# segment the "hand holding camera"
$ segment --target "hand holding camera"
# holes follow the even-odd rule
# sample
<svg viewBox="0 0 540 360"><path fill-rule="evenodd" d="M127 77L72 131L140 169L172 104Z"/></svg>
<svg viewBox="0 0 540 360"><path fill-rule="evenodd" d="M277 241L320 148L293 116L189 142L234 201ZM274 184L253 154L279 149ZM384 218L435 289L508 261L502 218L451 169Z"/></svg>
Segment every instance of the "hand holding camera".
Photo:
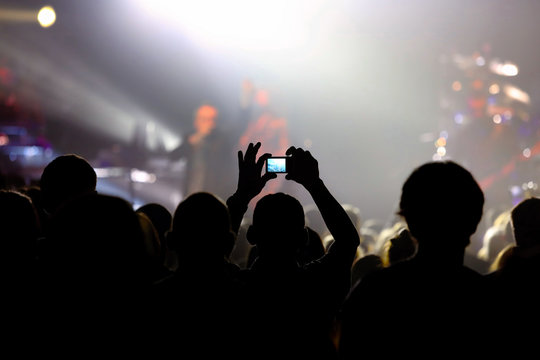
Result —
<svg viewBox="0 0 540 360"><path fill-rule="evenodd" d="M310 152L302 149L291 146L285 153L290 156L288 160L290 165L285 179L297 181L299 183L309 190L316 182L320 180L319 174L318 161L312 156Z"/></svg>
<svg viewBox="0 0 540 360"><path fill-rule="evenodd" d="M309 186L319 179L318 161L312 156L310 152L302 149L291 146L286 153L287 156L278 156L268 157L266 160L266 173L273 174L284 173L286 179L295 181L305 186L305 187Z"/></svg>

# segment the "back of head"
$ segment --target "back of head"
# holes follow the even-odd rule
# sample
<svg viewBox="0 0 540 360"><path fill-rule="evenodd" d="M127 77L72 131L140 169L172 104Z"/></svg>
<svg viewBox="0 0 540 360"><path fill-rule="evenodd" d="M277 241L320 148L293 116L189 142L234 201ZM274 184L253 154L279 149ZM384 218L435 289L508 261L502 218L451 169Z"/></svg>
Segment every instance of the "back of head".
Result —
<svg viewBox="0 0 540 360"><path fill-rule="evenodd" d="M484 196L480 187L470 172L456 163L451 161L429 162L415 169L404 183L401 196L399 214L404 217L412 236L418 240L419 246L449 246L464 249L469 243L469 238L476 230L482 216L484 201ZM437 244L436 240L442 242Z"/></svg>
<svg viewBox="0 0 540 360"><path fill-rule="evenodd" d="M175 251L179 254L185 253L187 257L196 257L199 255L204 255L229 256L234 244L234 236L231 230L230 216L227 207L224 202L211 193L203 192L198 192L190 195L179 204L176 209L173 217L172 230L168 239L168 244L170 249Z"/></svg>
<svg viewBox="0 0 540 360"><path fill-rule="evenodd" d="M151 220L159 235L162 246L164 245L165 234L171 229L172 219L172 215L167 208L157 203L150 203L142 206L137 209L136 212L145 214Z"/></svg>
<svg viewBox="0 0 540 360"><path fill-rule="evenodd" d="M513 208L511 212L511 216L512 226L516 243L521 248L529 248L533 246L540 245L540 198L532 197L522 201Z"/></svg>
<svg viewBox="0 0 540 360"><path fill-rule="evenodd" d="M56 158L47 165L43 171L40 181L40 185L42 194L43 206L49 213L53 213L63 204L69 200L95 191L97 183L97 176L94 170L87 160L82 157L75 154L66 154Z"/></svg>
<svg viewBox="0 0 540 360"><path fill-rule="evenodd" d="M144 237L145 247L149 257L153 259L155 263L159 263L163 261L161 242L160 243L159 235L154 225L149 217L145 214L141 212L136 212L137 217L139 221Z"/></svg>
<svg viewBox="0 0 540 360"><path fill-rule="evenodd" d="M307 234L305 226L305 217L303 207L297 199L287 194L281 193L277 193L267 195L260 199L255 206L252 225L248 231L248 239L252 244L256 244L260 255L270 254L275 255L295 255L307 240Z"/></svg>

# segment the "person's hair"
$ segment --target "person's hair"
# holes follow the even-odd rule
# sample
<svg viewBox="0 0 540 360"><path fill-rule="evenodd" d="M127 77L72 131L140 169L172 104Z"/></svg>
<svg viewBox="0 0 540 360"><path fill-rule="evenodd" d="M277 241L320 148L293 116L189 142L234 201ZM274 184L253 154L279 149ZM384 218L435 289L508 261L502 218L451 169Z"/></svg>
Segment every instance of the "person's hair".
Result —
<svg viewBox="0 0 540 360"><path fill-rule="evenodd" d="M304 210L300 202L292 196L284 193L267 194L257 202L253 214L253 224L256 226L260 224L265 226L273 223L282 227L305 227L305 219Z"/></svg>
<svg viewBox="0 0 540 360"><path fill-rule="evenodd" d="M513 208L511 212L511 219L514 236L517 245L521 247L528 247L540 244L540 198L532 197L522 201Z"/></svg>
<svg viewBox="0 0 540 360"><path fill-rule="evenodd" d="M281 255L295 255L298 250L303 247L308 239L307 231L305 225L305 217L304 210L300 202L292 196L284 193L278 192L279 193L265 195L257 203L253 212L252 223L247 233L248 241L252 244L256 244L259 248L259 255L268 252L262 248L269 249L273 249L267 253L276 253L279 249ZM283 240L276 242L276 238Z"/></svg>
<svg viewBox="0 0 540 360"><path fill-rule="evenodd" d="M171 229L172 219L172 215L168 209L162 205L157 203L148 203L136 209L136 213L142 213L149 217L156 229L158 233L163 247L164 243L165 235Z"/></svg>
<svg viewBox="0 0 540 360"><path fill-rule="evenodd" d="M76 197L96 191L97 179L97 174L87 160L80 156L75 154L67 154L59 156L50 162L43 170L40 180L40 186L42 194L43 206L48 212L53 212L60 206L67 201Z"/></svg>
<svg viewBox="0 0 540 360"><path fill-rule="evenodd" d="M180 248L189 249L193 251L205 251L209 253L214 252L229 256L234 244L234 238L231 229L231 221L227 206L219 197L207 192L198 192L190 195L178 204L173 216L172 229L170 236L169 247L173 250L177 250Z"/></svg>
<svg viewBox="0 0 540 360"><path fill-rule="evenodd" d="M483 213L484 197L482 190L470 172L458 164L452 161L442 161L440 162L430 162L420 166L414 170L404 183L402 189L399 214L404 217L413 236L417 239L419 243L426 239L436 236L467 238L467 245L469 238L476 230Z"/></svg>

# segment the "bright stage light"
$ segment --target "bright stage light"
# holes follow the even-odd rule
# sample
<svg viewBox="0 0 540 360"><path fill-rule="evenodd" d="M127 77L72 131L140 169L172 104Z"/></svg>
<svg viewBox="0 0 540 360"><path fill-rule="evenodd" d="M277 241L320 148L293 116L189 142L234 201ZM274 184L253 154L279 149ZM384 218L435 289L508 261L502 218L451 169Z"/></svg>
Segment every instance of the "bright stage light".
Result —
<svg viewBox="0 0 540 360"><path fill-rule="evenodd" d="M498 84L494 83L489 88L489 93L493 95L495 95L499 93L500 92L500 88Z"/></svg>
<svg viewBox="0 0 540 360"><path fill-rule="evenodd" d="M518 66L510 62L508 62L502 63L497 60L493 60L490 64L490 70L494 73L501 76L507 76L509 77L518 75L519 71Z"/></svg>
<svg viewBox="0 0 540 360"><path fill-rule="evenodd" d="M325 0L231 0L227 1L217 0L138 0L144 11L171 25L177 26L194 38L204 44L238 48L249 50L266 50L285 49L297 46L307 39L309 31L309 20Z"/></svg>
<svg viewBox="0 0 540 360"><path fill-rule="evenodd" d="M56 14L54 9L50 6L43 6L45 7L41 8L39 12L38 11L37 19L40 25L45 28L52 26L55 23L56 19Z"/></svg>
<svg viewBox="0 0 540 360"><path fill-rule="evenodd" d="M445 156L446 154L446 148L443 146L441 146L437 148L437 153L441 158Z"/></svg>
<svg viewBox="0 0 540 360"><path fill-rule="evenodd" d="M502 89L504 89L504 93L510 98L517 101L521 102L525 104L530 104L530 97L528 93L522 90L515 86L511 85L507 85Z"/></svg>
<svg viewBox="0 0 540 360"><path fill-rule="evenodd" d="M131 169L130 176L131 181L139 183L155 183L155 182L157 178L155 174L149 173L145 171L137 169Z"/></svg>

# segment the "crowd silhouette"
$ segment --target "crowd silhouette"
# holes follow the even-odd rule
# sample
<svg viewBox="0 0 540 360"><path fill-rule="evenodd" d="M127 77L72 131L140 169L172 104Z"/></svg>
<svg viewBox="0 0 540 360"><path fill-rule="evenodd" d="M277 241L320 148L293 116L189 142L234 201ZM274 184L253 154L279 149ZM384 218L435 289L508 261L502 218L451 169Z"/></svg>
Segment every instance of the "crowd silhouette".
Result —
<svg viewBox="0 0 540 360"><path fill-rule="evenodd" d="M6 292L3 312L13 334L61 348L105 350L114 347L135 353L144 346L174 356L200 358L211 356L242 358L349 359L378 356L459 356L485 350L485 338L503 339L507 330L525 335L528 321L537 318L538 297L535 287L540 276L540 199L531 196L507 211L508 222L502 222L512 231L504 234L504 246L491 241L490 249L481 260L492 267L468 267L467 250L484 214L484 193L470 172L459 164L451 161L428 162L415 168L402 186L397 222L381 230L362 223L356 208L352 212L345 199L336 199L319 172L318 160L308 151L290 145L286 153L290 158L288 174L282 175L262 171L270 153L259 154L262 145L259 141L239 150L237 186L226 199L208 191L195 191L180 202L172 214L161 204L149 203L136 209L126 199L96 192L97 176L89 161L75 154L60 155L45 167L38 185L26 186L3 179L0 193L1 265ZM265 193L265 187L279 176L307 191L316 206L308 209L296 198L285 192ZM310 219L316 211L322 221ZM242 253L233 253L241 245Z"/></svg>

